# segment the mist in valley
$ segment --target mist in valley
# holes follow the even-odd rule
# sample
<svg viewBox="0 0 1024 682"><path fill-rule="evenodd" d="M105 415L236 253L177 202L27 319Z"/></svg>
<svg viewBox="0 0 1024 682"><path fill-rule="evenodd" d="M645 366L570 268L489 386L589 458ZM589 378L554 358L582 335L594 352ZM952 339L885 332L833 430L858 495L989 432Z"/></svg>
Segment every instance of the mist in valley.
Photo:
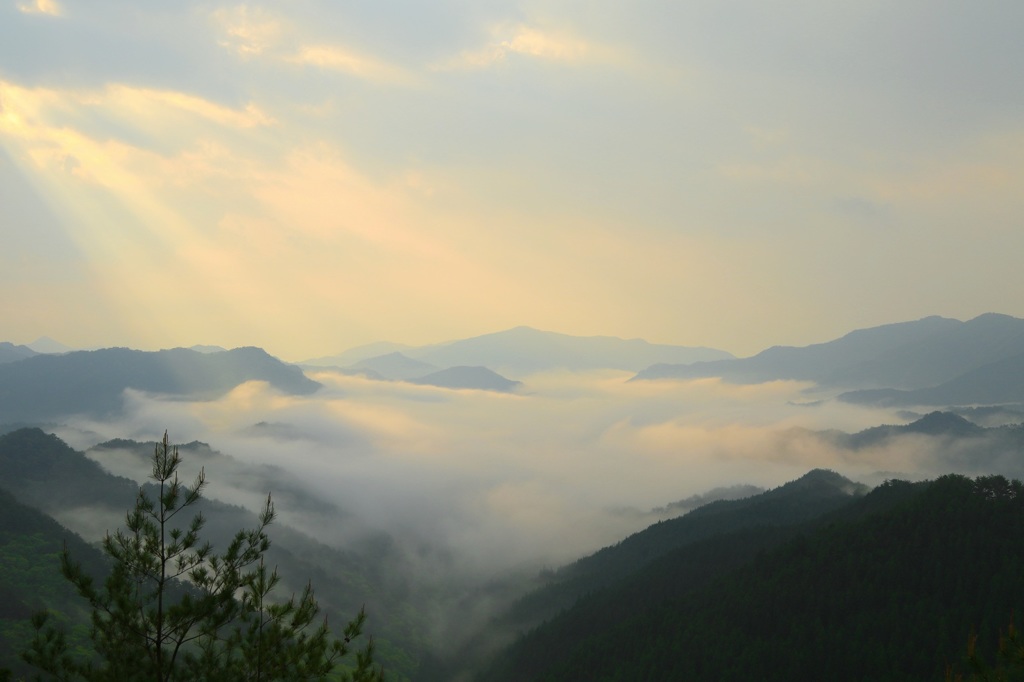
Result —
<svg viewBox="0 0 1024 682"><path fill-rule="evenodd" d="M818 467L873 485L889 478L921 479L958 469L974 473L993 466L1012 476L1015 458L977 463L963 456L964 442L910 433L853 449L833 436L838 431L853 433L882 424L904 424L912 414L837 402L810 382L780 381L737 386L715 378L680 381L629 381L630 372L550 372L520 377L523 387L516 393L445 389L318 370L307 373L324 387L309 396L285 396L262 382L246 382L216 401L188 401L126 391L124 415L113 422L73 418L54 432L113 473L143 483L151 470L147 452L109 440L157 441L166 429L183 451L182 477L188 481L203 468L209 482L206 496L256 512L271 492L280 517L271 539L297 530L333 548L387 557L372 568L392 591L403 594L419 620L427 647L445 656L486 628L489 620L535 584L541 574L618 541L654 522L686 512L685 499L717 490L702 501L730 494L730 486L747 485L749 491L778 486ZM118 517L77 510L60 520L95 541Z"/></svg>

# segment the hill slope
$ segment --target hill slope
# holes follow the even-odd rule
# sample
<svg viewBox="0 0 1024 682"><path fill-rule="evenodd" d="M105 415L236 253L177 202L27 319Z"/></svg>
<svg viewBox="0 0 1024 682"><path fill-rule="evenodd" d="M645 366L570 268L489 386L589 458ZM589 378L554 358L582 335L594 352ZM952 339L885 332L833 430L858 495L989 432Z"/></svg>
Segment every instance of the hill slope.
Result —
<svg viewBox="0 0 1024 682"><path fill-rule="evenodd" d="M831 471L815 470L798 479L774 489L742 499L720 500L705 505L677 518L657 523L613 545L581 559L544 578L542 585L516 602L508 611L495 618L487 632L464 649L457 660L449 662L428 680L446 680L475 667L492 653L496 643L511 642L515 634L534 627L575 603L586 595L612 587L637 575L666 555L685 547L692 547L723 534L738 532L753 533L754 540L746 545L748 549L760 547L759 542L776 539L776 534L765 529L786 529L839 508L865 492L864 488Z"/></svg>
<svg viewBox="0 0 1024 682"><path fill-rule="evenodd" d="M801 679L874 680L942 679L946 664L960 660L970 631L979 633L979 645L991 657L998 630L1008 622L1013 607L1024 605L1024 587L1018 570L1024 563L1024 545L1004 541L1024 531L1024 486L997 476L973 480L948 475L926 485L891 482L773 546L768 537L779 530L725 534L669 554L627 580L585 598L552 621L521 639L481 680L620 680L643 679L789 680Z"/></svg>
<svg viewBox="0 0 1024 682"><path fill-rule="evenodd" d="M1024 353L1006 358L1002 358L975 368L941 384L927 388L912 390L882 389L851 391L837 397L844 402L885 406L915 406L997 405L1011 403L1024 403Z"/></svg>
<svg viewBox="0 0 1024 682"><path fill-rule="evenodd" d="M410 653L425 636L417 632L424 628L406 602L396 597L396 588L379 568L400 561L386 536L373 536L354 544L356 549L341 549L321 543L282 522L273 524L269 532L272 542L266 559L281 570L281 592L300 591L308 581L315 585L317 599L333 622L345 622L364 605L370 616L369 627L380 643L383 660L393 669L395 679L405 679L417 665ZM25 504L59 521L72 530L93 541L123 524L125 511L133 506L140 486L131 480L111 475L96 462L74 450L57 437L32 427L0 435L0 489ZM211 541L216 549L224 550L238 530L257 526L256 513L205 496L196 507L206 519L203 537ZM231 472L207 446L191 443L182 450L183 459L203 455L207 474L215 484L218 474ZM146 449L152 452L153 445L121 440L105 444L100 451ZM265 471L253 469L248 473L258 484L263 485ZM293 499L286 487L284 500ZM317 502L306 500L307 507Z"/></svg>

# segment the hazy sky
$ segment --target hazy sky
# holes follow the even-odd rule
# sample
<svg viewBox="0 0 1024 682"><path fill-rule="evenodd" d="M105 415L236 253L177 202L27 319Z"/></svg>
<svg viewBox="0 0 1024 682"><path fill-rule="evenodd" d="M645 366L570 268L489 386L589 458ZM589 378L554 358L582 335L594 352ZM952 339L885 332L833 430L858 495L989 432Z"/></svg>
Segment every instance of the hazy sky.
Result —
<svg viewBox="0 0 1024 682"><path fill-rule="evenodd" d="M284 359L303 360L379 339L419 344L482 334L522 324L573 334L605 334L753 353L769 345L823 342L852 329L937 314L965 319L990 310L1024 317L1024 2L920 0L461 1L285 2L257 4L96 0L0 0L0 339L26 344L45 334L71 346L260 345Z"/></svg>

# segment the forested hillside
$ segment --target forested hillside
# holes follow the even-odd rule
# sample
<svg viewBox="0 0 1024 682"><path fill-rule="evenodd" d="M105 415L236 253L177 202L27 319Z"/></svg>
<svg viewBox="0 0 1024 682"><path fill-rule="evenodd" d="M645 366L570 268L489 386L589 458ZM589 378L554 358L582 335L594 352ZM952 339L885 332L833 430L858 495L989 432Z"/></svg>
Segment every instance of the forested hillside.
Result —
<svg viewBox="0 0 1024 682"><path fill-rule="evenodd" d="M942 679L947 666L961 661L969 634L976 632L981 653L992 657L1000 629L1009 622L1013 608L1024 605L1024 545L1010 540L1024 533L1024 487L999 476L974 479L950 475L929 483L888 482L863 498L801 529L765 528L728 533L670 553L627 580L583 598L575 606L521 638L479 680L577 680L698 679L733 680L911 680Z"/></svg>
<svg viewBox="0 0 1024 682"><path fill-rule="evenodd" d="M29 672L19 657L32 635L31 616L42 609L52 609L66 615L66 622L78 622L77 636L84 635L86 613L74 589L61 575L59 569L59 556L65 544L91 574L98 576L104 573L106 565L100 552L41 512L19 502L7 491L0 489L0 669L6 668L19 672Z"/></svg>
<svg viewBox="0 0 1024 682"><path fill-rule="evenodd" d="M657 559L677 549L706 539L746 528L768 526L786 526L807 521L847 504L853 495L863 494L867 489L831 471L815 470L796 480L772 490L740 500L721 500L704 505L684 515L658 523L630 536L614 546L607 547L554 573L546 585L520 600L510 615L522 624L549 616L576 601L579 597L627 578Z"/></svg>

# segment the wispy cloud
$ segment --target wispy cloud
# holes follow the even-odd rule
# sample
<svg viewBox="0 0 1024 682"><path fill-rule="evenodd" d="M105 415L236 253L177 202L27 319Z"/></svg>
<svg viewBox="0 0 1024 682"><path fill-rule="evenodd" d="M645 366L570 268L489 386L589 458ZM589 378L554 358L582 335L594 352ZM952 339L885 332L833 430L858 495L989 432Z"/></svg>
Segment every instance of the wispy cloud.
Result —
<svg viewBox="0 0 1024 682"><path fill-rule="evenodd" d="M19 11L28 14L43 14L51 16L61 16L63 12L62 7L54 0L33 0L33 2L23 2L18 4Z"/></svg>
<svg viewBox="0 0 1024 682"><path fill-rule="evenodd" d="M218 44L244 59L259 58L290 64L311 67L348 74L369 81L382 84L407 84L413 81L412 75L404 69L351 47L335 43L317 41L309 37L310 31L264 9L241 5L234 7L215 10L210 16L221 35Z"/></svg>
<svg viewBox="0 0 1024 682"><path fill-rule="evenodd" d="M289 63L310 66L345 73L374 82L393 84L413 82L411 75L400 68L340 46L332 45L307 45L282 58Z"/></svg>
<svg viewBox="0 0 1024 682"><path fill-rule="evenodd" d="M231 8L219 8L210 15L222 32L222 36L218 42L223 47L243 57L258 56L276 45L284 32L283 22L269 13L262 9L241 5Z"/></svg>
<svg viewBox="0 0 1024 682"><path fill-rule="evenodd" d="M484 46L463 51L454 57L436 62L430 66L436 71L483 69L503 62L511 55L522 55L541 60L569 64L578 64L594 61L607 61L613 52L608 47L589 42L568 32L543 30L533 26L518 24L514 25L497 25L491 29L492 40Z"/></svg>

